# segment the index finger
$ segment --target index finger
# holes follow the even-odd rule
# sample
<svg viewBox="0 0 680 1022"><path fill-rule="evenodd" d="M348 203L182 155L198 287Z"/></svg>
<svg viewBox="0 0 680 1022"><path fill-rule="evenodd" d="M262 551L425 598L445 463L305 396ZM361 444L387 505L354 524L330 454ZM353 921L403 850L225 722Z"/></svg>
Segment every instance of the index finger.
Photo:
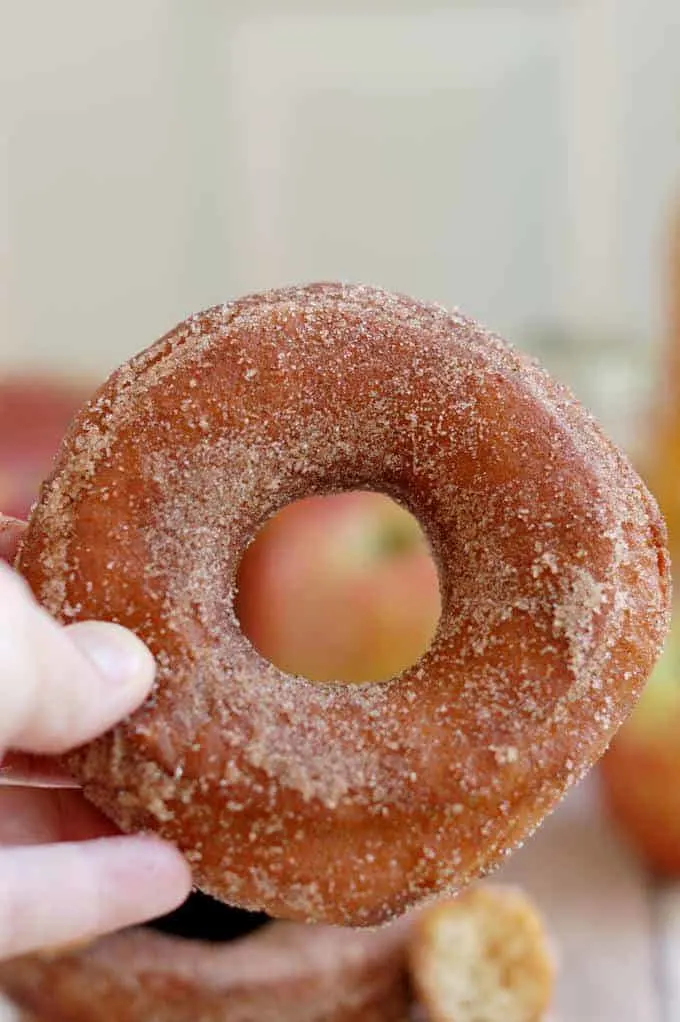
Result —
<svg viewBox="0 0 680 1022"><path fill-rule="evenodd" d="M151 653L134 634L116 624L90 621L61 626L36 603L27 585L15 572L0 562L0 748L49 755L64 752L101 734L139 706L152 686L156 666Z"/></svg>
<svg viewBox="0 0 680 1022"><path fill-rule="evenodd" d="M28 785L34 787L78 787L75 782L55 766L49 758L9 752L0 760L0 785ZM12 564L15 558L21 538L27 526L26 522L0 514L0 559Z"/></svg>

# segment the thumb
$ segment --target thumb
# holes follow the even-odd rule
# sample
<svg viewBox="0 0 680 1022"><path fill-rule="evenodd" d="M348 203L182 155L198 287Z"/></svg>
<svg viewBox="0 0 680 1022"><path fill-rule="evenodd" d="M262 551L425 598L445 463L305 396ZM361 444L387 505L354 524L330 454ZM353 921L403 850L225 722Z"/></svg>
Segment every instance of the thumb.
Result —
<svg viewBox="0 0 680 1022"><path fill-rule="evenodd" d="M139 639L121 626L102 622L83 622L63 628L36 604L25 582L0 563L0 748L10 747L27 752L55 754L86 742L109 728L139 705L148 693L153 682L155 665L150 653Z"/></svg>

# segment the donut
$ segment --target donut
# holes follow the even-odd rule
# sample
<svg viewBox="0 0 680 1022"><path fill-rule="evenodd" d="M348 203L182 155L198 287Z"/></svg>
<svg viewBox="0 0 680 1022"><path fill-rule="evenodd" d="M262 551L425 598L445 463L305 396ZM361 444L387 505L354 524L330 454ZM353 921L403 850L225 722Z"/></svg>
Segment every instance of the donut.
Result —
<svg viewBox="0 0 680 1022"><path fill-rule="evenodd" d="M75 419L32 514L17 562L40 602L60 620L106 619L131 627L157 657L157 687L141 709L107 734L64 758L63 767L82 783L86 796L126 831L155 831L179 845L191 865L196 886L225 902L280 918L357 926L379 924L434 896L456 891L493 867L526 837L601 754L632 707L657 656L668 624L670 585L664 526L656 504L630 465L565 389L494 335L459 313L365 286L325 283L261 293L196 314L113 374ZM443 611L432 644L417 663L393 679L369 685L319 684L280 671L255 650L241 630L234 609L237 566L253 535L278 509L305 496L363 489L383 492L408 508L422 524L438 568Z"/></svg>
<svg viewBox="0 0 680 1022"><path fill-rule="evenodd" d="M405 937L402 921L374 932L286 922L272 922L250 935L226 945L189 940L143 928L128 930L73 951L29 955L0 965L0 986L17 1013L10 1022L138 1022L407 1022L410 1000L406 978Z"/></svg>
<svg viewBox="0 0 680 1022"><path fill-rule="evenodd" d="M542 1022L552 1001L555 976L555 964L544 925L534 905L520 889L498 886L470 888L455 899L443 901L423 911L414 926L409 941L410 974L418 1000L425 1008L428 1022Z"/></svg>

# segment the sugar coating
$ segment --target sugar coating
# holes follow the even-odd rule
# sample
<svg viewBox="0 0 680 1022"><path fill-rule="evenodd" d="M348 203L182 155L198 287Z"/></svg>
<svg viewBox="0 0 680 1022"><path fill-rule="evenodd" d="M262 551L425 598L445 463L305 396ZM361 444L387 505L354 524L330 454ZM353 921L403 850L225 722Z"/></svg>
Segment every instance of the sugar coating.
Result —
<svg viewBox="0 0 680 1022"><path fill-rule="evenodd" d="M89 796L126 830L153 829L181 844L201 887L228 902L286 917L372 925L489 870L520 842L602 752L631 707L659 651L667 627L670 589L664 529L653 500L628 463L582 407L534 363L461 314L360 285L319 284L256 295L193 316L112 376L76 421L32 518L19 563L43 603L61 619L106 618L132 627L150 645L158 662L158 683L146 705L132 719L67 760ZM433 645L416 665L391 682L368 685L318 685L284 674L262 658L243 637L234 613L236 575L243 551L266 519L298 497L361 488L383 491L409 508L423 524L439 568L443 610Z"/></svg>

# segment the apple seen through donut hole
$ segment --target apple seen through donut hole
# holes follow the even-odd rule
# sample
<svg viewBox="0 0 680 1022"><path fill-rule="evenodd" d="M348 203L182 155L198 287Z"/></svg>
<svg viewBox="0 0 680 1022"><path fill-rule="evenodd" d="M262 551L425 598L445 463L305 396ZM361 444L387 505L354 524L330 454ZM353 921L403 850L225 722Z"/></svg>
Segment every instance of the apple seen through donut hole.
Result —
<svg viewBox="0 0 680 1022"><path fill-rule="evenodd" d="M409 512L382 493L355 491L327 496L315 496L289 504L269 520L256 535L242 558L237 578L236 612L243 632L259 652L281 670L318 682L368 683L388 680L414 664L429 649L440 617L441 605L437 571L421 526Z"/></svg>

